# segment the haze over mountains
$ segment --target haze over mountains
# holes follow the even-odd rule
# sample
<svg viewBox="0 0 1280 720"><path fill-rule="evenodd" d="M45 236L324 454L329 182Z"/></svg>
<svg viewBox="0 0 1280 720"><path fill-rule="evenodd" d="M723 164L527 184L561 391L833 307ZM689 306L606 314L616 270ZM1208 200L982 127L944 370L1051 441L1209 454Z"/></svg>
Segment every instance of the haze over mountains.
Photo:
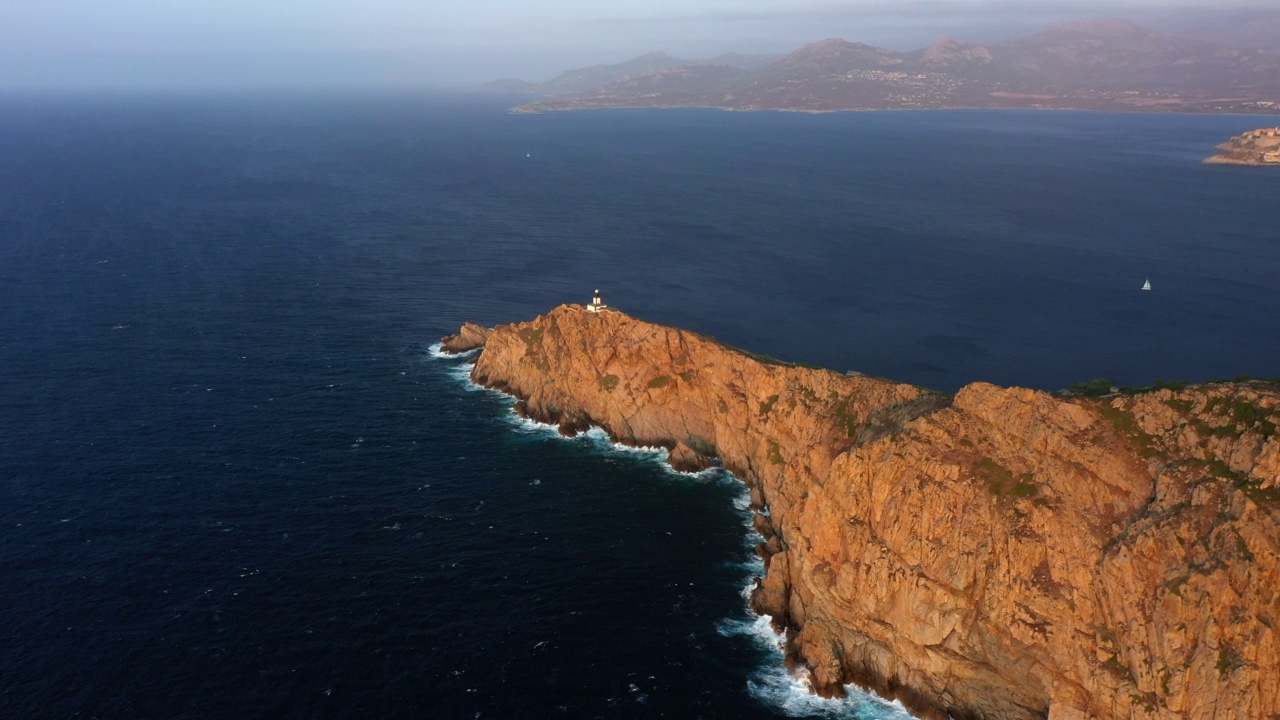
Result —
<svg viewBox="0 0 1280 720"><path fill-rule="evenodd" d="M774 109L808 111L887 109L1032 107L1156 111L1280 113L1280 49L1236 47L1154 31L1125 20L1110 19L1055 26L1031 35L999 43L973 44L944 38L929 48L903 52L832 38L806 45L785 56L724 55L706 60L682 60L657 51L616 65L600 65L569 71L541 84L509 80L489 84L485 90L538 93L546 98L519 108L525 112L618 107L716 107L738 110Z"/></svg>
<svg viewBox="0 0 1280 720"><path fill-rule="evenodd" d="M783 58L783 54L765 55L746 55L735 53L726 53L706 60L692 60L673 57L661 51L654 51L617 64L591 66L567 71L544 83L532 83L517 79L500 80L486 85L483 89L504 92L526 92L558 95L589 92L622 80L648 75L658 74L687 67L717 67L745 71L757 70Z"/></svg>

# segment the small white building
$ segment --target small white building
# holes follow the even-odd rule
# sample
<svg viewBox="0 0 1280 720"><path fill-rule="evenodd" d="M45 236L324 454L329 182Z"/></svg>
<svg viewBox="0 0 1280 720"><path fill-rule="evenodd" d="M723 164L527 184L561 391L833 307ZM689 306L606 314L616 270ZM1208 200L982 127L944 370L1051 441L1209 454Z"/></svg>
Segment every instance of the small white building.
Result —
<svg viewBox="0 0 1280 720"><path fill-rule="evenodd" d="M588 311L597 313L605 310L609 307L604 304L601 298L600 290L596 289L590 303L587 307Z"/></svg>

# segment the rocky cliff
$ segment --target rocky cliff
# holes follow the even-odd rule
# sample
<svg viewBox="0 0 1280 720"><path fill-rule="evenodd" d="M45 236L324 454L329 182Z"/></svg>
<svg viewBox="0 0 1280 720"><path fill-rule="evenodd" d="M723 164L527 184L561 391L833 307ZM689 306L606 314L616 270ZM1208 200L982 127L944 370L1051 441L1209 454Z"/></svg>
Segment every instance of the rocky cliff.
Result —
<svg viewBox="0 0 1280 720"><path fill-rule="evenodd" d="M897 697L924 716L967 718L1280 718L1280 439L1280 391L1263 383L1225 383L1090 399L975 383L948 397L906 384L795 366L733 349L694 333L648 323L619 312L590 313L580 306L563 306L530 322L498 327L487 336L473 372L474 381L518 396L517 410L571 432L596 424L624 443L666 445L679 468L721 463L751 487L767 570L752 599L757 608L788 628L792 654L810 669L817 692L834 693L851 681Z"/></svg>
<svg viewBox="0 0 1280 720"><path fill-rule="evenodd" d="M442 338L441 349L444 353L457 354L469 352L483 347L493 330L473 323L467 322L462 327L458 333Z"/></svg>

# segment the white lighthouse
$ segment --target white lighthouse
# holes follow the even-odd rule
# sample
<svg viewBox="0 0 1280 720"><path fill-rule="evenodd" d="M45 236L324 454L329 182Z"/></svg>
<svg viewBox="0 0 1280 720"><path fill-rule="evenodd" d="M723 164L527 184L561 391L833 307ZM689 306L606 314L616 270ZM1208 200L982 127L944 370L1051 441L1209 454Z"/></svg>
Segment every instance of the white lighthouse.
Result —
<svg viewBox="0 0 1280 720"><path fill-rule="evenodd" d="M609 307L604 304L601 298L600 290L596 289L590 303L587 307L588 311L598 313L605 310Z"/></svg>

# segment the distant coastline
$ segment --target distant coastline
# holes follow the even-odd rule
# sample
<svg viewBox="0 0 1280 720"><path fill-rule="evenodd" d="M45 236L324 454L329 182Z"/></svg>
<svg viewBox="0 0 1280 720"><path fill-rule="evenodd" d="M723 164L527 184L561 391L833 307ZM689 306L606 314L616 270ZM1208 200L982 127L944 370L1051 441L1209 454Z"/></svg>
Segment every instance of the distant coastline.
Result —
<svg viewBox="0 0 1280 720"><path fill-rule="evenodd" d="M621 63L573 69L540 84L511 79L492 82L481 90L525 93L541 98L513 109L525 114L593 109L715 108L733 111L767 110L816 113L882 110L977 109L1048 109L1119 112L1280 115L1280 47L1241 49L1156 32L1123 20L1102 20L1051 27L1032 35L987 45L943 39L929 47L907 53L831 37L778 56L725 55L703 60L680 59L656 51Z"/></svg>
<svg viewBox="0 0 1280 720"><path fill-rule="evenodd" d="M822 108L757 106L748 107L702 104L599 104L563 102L548 100L510 107L508 113L520 115L541 115L545 114L611 110L716 110L735 113L777 112L816 115L846 113L1005 110L1032 111L1052 111L1186 115L1280 115L1280 106L1269 108L1252 107L1207 109L1190 107L1139 108L1124 106L1058 104L1054 105L1042 104L1013 105L1009 104L981 104L921 107L844 107ZM1223 164L1240 164L1263 165L1271 162L1240 163L1222 159ZM1205 163L1217 162L1210 158Z"/></svg>

